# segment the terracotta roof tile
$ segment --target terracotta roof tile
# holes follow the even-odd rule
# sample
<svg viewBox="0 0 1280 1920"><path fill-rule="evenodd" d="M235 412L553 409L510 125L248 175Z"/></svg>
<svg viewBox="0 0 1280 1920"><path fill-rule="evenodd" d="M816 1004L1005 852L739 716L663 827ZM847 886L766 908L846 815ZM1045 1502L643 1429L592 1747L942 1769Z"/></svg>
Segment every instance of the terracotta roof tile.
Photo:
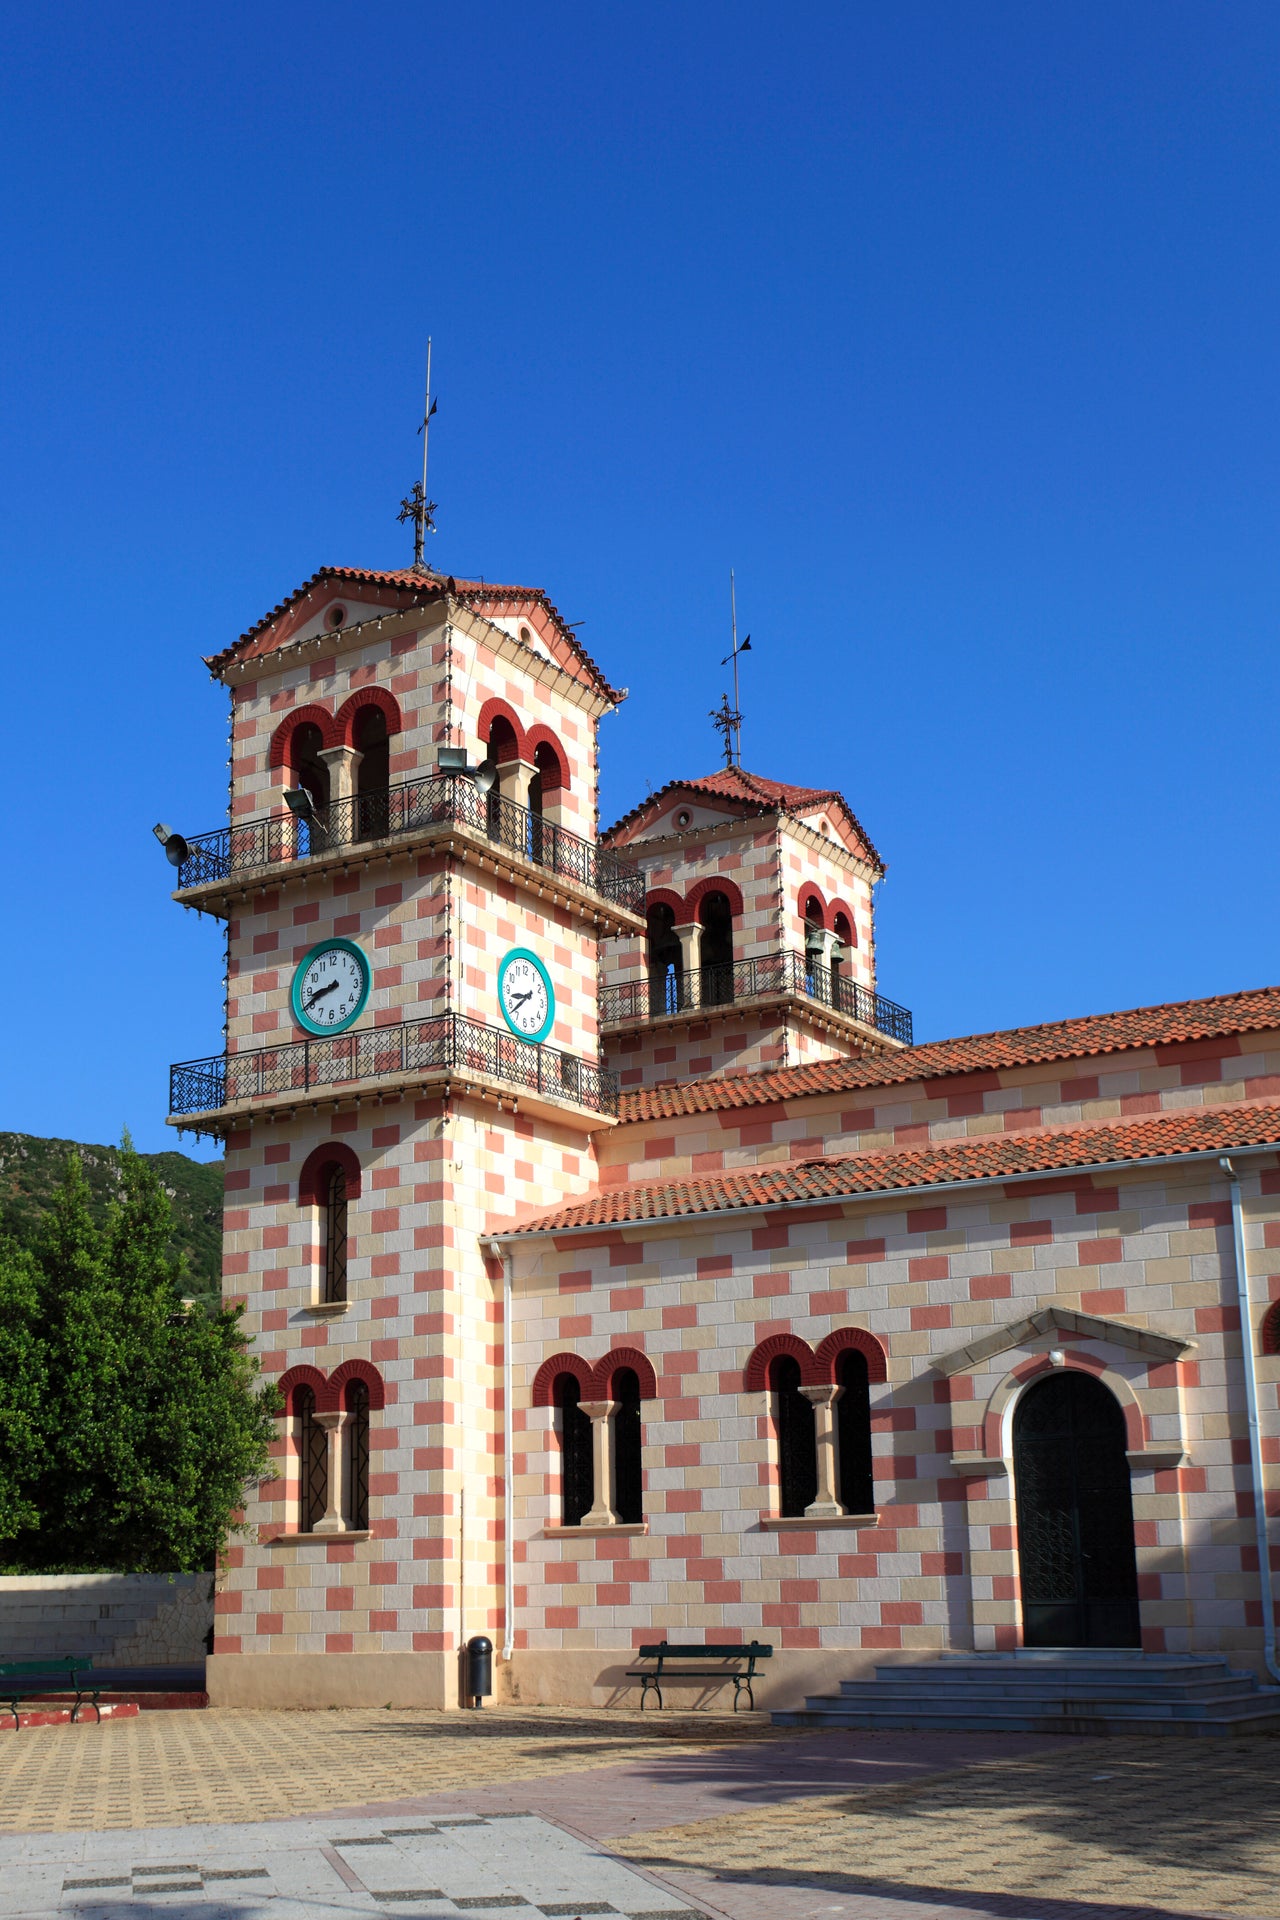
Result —
<svg viewBox="0 0 1280 1920"><path fill-rule="evenodd" d="M1126 1122L954 1140L871 1153L779 1163L721 1175L608 1189L538 1217L511 1231L523 1235L682 1218L731 1210L818 1202L872 1193L980 1180L1193 1153L1225 1153L1255 1146L1280 1146L1280 1104L1240 1103L1215 1108L1175 1109Z"/></svg>
<svg viewBox="0 0 1280 1920"><path fill-rule="evenodd" d="M633 808L600 836L601 844L609 844L613 837L644 815L669 794L678 791L720 799L759 814L779 812L795 815L809 812L822 802L834 802L841 808L863 846L867 858L884 872L884 863L843 795L836 789L817 789L773 780L736 768L722 768L696 779L672 779Z"/></svg>
<svg viewBox="0 0 1280 1920"><path fill-rule="evenodd" d="M1198 1000L1146 1007L928 1043L890 1053L824 1062L736 1077L664 1083L623 1093L619 1117L634 1122L698 1112L742 1108L852 1089L896 1085L952 1074L1039 1064L1280 1028L1280 986Z"/></svg>
<svg viewBox="0 0 1280 1920"><path fill-rule="evenodd" d="M424 604L447 595L471 605L477 612L502 601L541 606L601 691L616 703L622 696L610 684L544 592L530 587L461 579L411 568L373 570L345 567L325 567L318 570L229 647L205 660L212 672L220 672L226 665L267 654L277 644L267 636L272 625L305 595L322 582L333 581L397 589L406 593L406 604Z"/></svg>

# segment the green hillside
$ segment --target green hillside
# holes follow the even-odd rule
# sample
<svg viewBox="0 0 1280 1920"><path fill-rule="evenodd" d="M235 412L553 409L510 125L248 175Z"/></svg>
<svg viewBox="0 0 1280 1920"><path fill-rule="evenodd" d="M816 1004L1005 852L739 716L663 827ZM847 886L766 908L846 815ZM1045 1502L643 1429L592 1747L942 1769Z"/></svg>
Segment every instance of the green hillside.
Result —
<svg viewBox="0 0 1280 1920"><path fill-rule="evenodd" d="M29 1242L62 1174L68 1152L78 1151L91 1192L94 1218L101 1218L119 1180L119 1154L115 1148L15 1133L0 1133L0 1231L24 1243ZM221 1161L202 1164L175 1150L141 1156L155 1170L171 1199L175 1230L171 1250L186 1253L193 1295L215 1292L220 1289L223 1168Z"/></svg>

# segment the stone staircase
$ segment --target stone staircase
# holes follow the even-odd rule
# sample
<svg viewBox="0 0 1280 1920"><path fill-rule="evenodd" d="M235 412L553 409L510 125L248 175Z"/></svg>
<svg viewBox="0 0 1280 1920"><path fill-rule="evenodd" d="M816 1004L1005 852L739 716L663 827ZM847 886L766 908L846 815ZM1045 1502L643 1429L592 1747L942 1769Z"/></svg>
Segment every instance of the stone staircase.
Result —
<svg viewBox="0 0 1280 1920"><path fill-rule="evenodd" d="M843 1681L838 1695L809 1697L804 1708L773 1712L773 1723L794 1727L1045 1733L1214 1736L1280 1732L1280 1687L1262 1687L1253 1671L1232 1669L1224 1658L1144 1654L1134 1650L1036 1649L1002 1653L945 1654L918 1662L877 1666L874 1681Z"/></svg>

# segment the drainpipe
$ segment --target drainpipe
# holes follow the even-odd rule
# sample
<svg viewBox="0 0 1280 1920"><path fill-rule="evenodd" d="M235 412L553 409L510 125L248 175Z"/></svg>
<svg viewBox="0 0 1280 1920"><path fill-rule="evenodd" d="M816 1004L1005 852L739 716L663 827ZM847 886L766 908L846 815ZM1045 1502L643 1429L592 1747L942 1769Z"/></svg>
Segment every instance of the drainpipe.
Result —
<svg viewBox="0 0 1280 1920"><path fill-rule="evenodd" d="M504 1634L501 1658L506 1663L512 1659L514 1631L514 1570L513 1547L514 1503L513 1478L512 1301L513 1253L491 1240L486 1248L491 1257L500 1257L503 1264L503 1399L504 1573Z"/></svg>
<svg viewBox="0 0 1280 1920"><path fill-rule="evenodd" d="M1245 1244L1242 1194L1239 1176L1230 1158L1222 1157L1218 1162L1230 1185L1235 1262L1249 1435L1250 1455L1262 1600L1265 1663L1270 1676L1280 1683L1280 1667L1277 1663L1275 1609L1268 1532L1259 1417L1253 1328Z"/></svg>

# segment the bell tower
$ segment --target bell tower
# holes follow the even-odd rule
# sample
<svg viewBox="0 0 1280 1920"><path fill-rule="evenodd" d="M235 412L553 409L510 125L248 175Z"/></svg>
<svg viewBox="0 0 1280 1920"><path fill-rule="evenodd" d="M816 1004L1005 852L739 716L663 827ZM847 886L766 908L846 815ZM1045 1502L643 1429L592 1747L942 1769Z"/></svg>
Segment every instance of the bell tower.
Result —
<svg viewBox="0 0 1280 1920"><path fill-rule="evenodd" d="M597 1137L616 1123L617 1081L600 1063L598 992L601 941L643 938L645 881L637 865L596 841L597 722L620 700L541 591L447 578L423 568L386 572L325 568L207 665L231 694L234 737L229 824L184 841L175 900L227 920L226 1054L172 1068L170 1122L226 1142L225 1293L246 1303L245 1327L282 1395L275 1479L258 1489L220 1587L209 1693L222 1704L456 1704L459 1637L504 1632L502 1446L505 1343L501 1265L485 1254L487 1232L591 1188Z"/></svg>

